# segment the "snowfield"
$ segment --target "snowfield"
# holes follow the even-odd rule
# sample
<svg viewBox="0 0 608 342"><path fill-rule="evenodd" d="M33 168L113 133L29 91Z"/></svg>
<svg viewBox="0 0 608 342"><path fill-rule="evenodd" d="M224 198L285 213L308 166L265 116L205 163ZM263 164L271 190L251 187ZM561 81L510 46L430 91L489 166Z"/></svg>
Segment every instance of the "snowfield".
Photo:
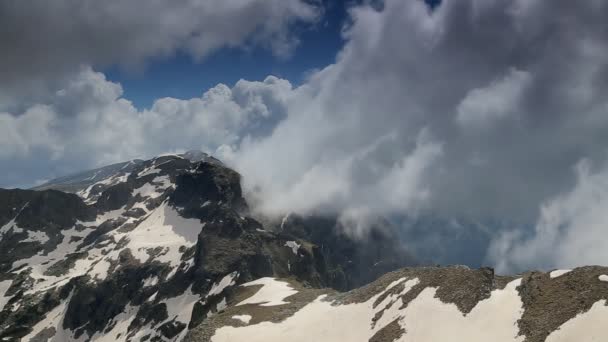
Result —
<svg viewBox="0 0 608 342"><path fill-rule="evenodd" d="M595 303L589 311L578 315L561 326L560 329L551 333L546 340L546 342L595 342L606 341L608 337L608 307L604 299Z"/></svg>
<svg viewBox="0 0 608 342"><path fill-rule="evenodd" d="M218 329L212 339L213 342L248 341L252 342L259 341L271 342L276 341L368 341L372 336L395 320L406 332L398 341L414 341L419 342L450 341L457 337L459 341L481 342L494 341L524 341L524 336L518 336L517 322L522 312L522 304L516 289L520 280L511 281L503 290L493 290L491 297L482 301L467 315L463 315L454 304L445 304L435 297L435 288L426 288L404 309L397 302L398 297L405 294L418 283L418 279L401 279L392 283L384 290L363 303L339 305L325 300L325 296L321 296L281 323L264 322L243 327L232 327L228 326ZM400 284L404 284L401 292L388 295L375 308L374 304L383 294ZM277 286L278 281L266 279L264 288ZM260 302L257 293L246 302ZM374 317L382 311L382 317L374 323Z"/></svg>
<svg viewBox="0 0 608 342"><path fill-rule="evenodd" d="M273 278L267 277L243 284L242 286L249 286L262 285L262 288L257 291L254 295L236 305L239 306L249 304L258 304L262 306L274 306L286 304L284 299L299 292L295 290L286 282L279 281Z"/></svg>

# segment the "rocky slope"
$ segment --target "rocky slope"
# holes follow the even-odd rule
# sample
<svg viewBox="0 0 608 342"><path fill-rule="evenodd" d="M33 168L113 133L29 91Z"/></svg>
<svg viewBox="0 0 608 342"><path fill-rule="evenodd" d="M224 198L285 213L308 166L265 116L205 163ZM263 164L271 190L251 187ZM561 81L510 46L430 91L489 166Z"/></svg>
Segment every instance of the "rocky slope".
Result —
<svg viewBox="0 0 608 342"><path fill-rule="evenodd" d="M387 227L376 230L368 251L357 251L360 243L340 234L329 234L325 237L311 236L312 219L285 219L281 227L264 226L250 216L241 192L239 175L216 160L203 154L187 153L120 164L52 181L34 190L0 190L0 341L180 341L191 330L222 311L227 306L227 294L237 285L267 277L290 278L302 288L325 288L347 289L372 280L380 271L405 265L411 261L393 240ZM329 231L332 226L328 223L324 229Z"/></svg>
<svg viewBox="0 0 608 342"><path fill-rule="evenodd" d="M584 267L569 271L564 270L548 273L532 272L512 277L495 276L491 269L472 270L465 267L445 267L441 268L409 268L389 273L369 285L346 293L306 288L293 279L264 278L229 290L226 308L220 313L209 318L188 333L184 341L196 342L211 341L215 342L234 341L370 341L374 342L407 341L421 342L450 341L484 342L489 341L563 342L604 341L608 338L608 267Z"/></svg>

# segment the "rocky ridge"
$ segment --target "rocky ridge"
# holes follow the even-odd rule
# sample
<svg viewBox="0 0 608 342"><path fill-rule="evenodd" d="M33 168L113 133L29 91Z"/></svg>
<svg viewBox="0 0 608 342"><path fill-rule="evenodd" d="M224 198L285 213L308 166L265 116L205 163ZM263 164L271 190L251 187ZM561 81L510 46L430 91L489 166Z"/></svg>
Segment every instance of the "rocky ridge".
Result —
<svg viewBox="0 0 608 342"><path fill-rule="evenodd" d="M225 309L228 294L237 285L265 277L289 278L304 288L325 288L349 289L372 279L376 273L369 271L376 263L405 264L409 261L399 249L383 248L384 253L375 252L373 264L364 259L365 253L346 253L351 259L339 258L329 251L356 247L357 242L346 240L339 245L335 236L329 240L317 239L323 246L304 238L311 237L298 231L293 220L279 229L263 225L251 217L240 188L240 175L216 160L203 154L186 153L159 157L150 160L118 164L108 169L55 180L35 190L0 190L0 341L180 341L192 329ZM390 236L385 229L376 231L376 244L388 246ZM347 275L363 274L355 278Z"/></svg>
<svg viewBox="0 0 608 342"><path fill-rule="evenodd" d="M605 323L608 316L608 268L596 266L583 267L572 270L557 270L549 273L532 272L510 277L498 276L489 268L473 270L463 266L406 268L389 273L368 285L345 293L304 288L296 280L267 278L264 282L251 282L234 288L228 297L226 309L207 320L189 332L184 340L189 342L258 341L365 341L378 342L401 341L429 342L434 341L466 341L475 342L490 341L553 342L604 341L608 335L608 328Z"/></svg>

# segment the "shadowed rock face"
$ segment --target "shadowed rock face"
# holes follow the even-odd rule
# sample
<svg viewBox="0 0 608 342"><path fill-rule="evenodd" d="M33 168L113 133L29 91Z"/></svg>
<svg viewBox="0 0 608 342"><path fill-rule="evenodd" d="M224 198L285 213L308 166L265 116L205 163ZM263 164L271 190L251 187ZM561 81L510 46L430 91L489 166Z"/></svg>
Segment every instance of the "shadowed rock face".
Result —
<svg viewBox="0 0 608 342"><path fill-rule="evenodd" d="M397 229L388 222L380 219L367 231L365 236L354 237L346 233L346 229L339 223L336 217L310 216L306 217L290 214L274 227L276 231L287 239L300 239L312 242L323 257L318 267L324 269L324 282L333 288L343 291L352 289L366 284L376 279L387 272L403 267L416 265L416 260L404 247L397 235Z"/></svg>
<svg viewBox="0 0 608 342"><path fill-rule="evenodd" d="M100 336L110 336L116 340L181 340L187 331L223 309L227 294L238 284L267 276L288 277L307 287L334 287L340 289L352 287L360 276L351 277L346 274L358 268L349 266L352 258L360 265L366 254L355 254L356 244L342 235L308 241L313 235L271 231L249 216L240 185L240 175L210 157L192 154L165 156L95 171L99 177L64 178L44 186L45 190L0 190L0 268L0 339L11 340L22 338L42 341L95 340ZM69 183L74 194L60 192L51 188L63 188ZM308 223L310 231L315 228Z"/></svg>

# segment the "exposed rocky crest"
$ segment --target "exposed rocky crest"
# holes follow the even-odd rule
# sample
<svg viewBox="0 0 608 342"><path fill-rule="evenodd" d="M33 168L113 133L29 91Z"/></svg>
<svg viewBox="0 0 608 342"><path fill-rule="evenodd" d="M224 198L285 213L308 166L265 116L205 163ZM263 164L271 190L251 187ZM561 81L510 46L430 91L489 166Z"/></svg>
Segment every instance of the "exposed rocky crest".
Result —
<svg viewBox="0 0 608 342"><path fill-rule="evenodd" d="M346 293L305 288L293 279L267 279L262 286L250 283L234 288L228 296L227 308L189 332L184 340L189 342L214 341L371 341L378 342L401 341L508 341L537 342L602 341L608 335L608 329L603 323L608 316L608 268L595 266L579 268L571 271L533 272L511 277L497 276L488 268L475 270L461 266L408 268L388 273L370 284Z"/></svg>
<svg viewBox="0 0 608 342"><path fill-rule="evenodd" d="M82 178L92 173L51 182L39 190L0 190L0 197L0 330L0 340L42 341L97 340L102 337L126 341L180 341L188 331L225 307L227 293L236 285L264 277L288 277L306 287L335 287L340 289L355 286L353 281L336 281L336 270L340 270L342 279L346 279L349 260L336 258L331 249L343 253L336 236L322 246L304 239L309 236L284 231L276 232L248 216L248 206L242 195L239 174L204 154L189 153L184 155L170 155L94 171L97 176L85 182Z"/></svg>

